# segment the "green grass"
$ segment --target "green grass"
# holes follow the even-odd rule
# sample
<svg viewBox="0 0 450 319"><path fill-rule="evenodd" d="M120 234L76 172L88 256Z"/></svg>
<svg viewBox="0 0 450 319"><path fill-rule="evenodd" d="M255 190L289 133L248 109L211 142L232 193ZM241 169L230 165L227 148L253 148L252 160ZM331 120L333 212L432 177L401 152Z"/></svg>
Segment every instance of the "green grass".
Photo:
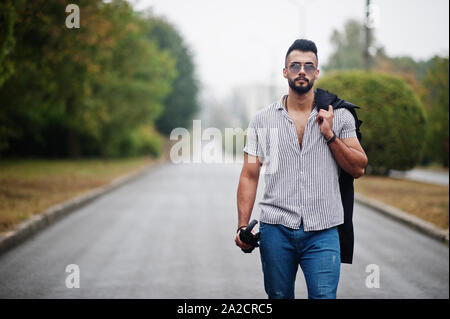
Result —
<svg viewBox="0 0 450 319"><path fill-rule="evenodd" d="M92 189L109 183L115 178L156 161L148 156L139 158L106 160L94 159L72 160L43 160L39 159L33 160L0 161L0 232L8 231L20 222L44 211L49 207L84 193Z"/></svg>

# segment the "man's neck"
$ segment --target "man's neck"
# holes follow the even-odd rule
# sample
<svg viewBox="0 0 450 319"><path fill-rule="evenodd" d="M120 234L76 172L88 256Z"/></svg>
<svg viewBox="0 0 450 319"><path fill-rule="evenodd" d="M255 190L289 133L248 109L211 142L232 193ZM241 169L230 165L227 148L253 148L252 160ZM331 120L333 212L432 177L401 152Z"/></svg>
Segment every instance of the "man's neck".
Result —
<svg viewBox="0 0 450 319"><path fill-rule="evenodd" d="M289 93L287 101L287 110L289 111L306 113L310 113L312 110L314 106L314 93L313 89L309 90L308 92L304 94L300 94L289 88Z"/></svg>

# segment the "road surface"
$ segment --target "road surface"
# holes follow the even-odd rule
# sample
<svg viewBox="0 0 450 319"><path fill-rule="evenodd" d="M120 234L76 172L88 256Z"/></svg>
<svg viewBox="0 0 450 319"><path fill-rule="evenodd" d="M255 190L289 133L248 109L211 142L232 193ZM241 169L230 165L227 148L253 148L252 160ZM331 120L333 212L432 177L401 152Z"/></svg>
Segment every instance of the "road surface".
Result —
<svg viewBox="0 0 450 319"><path fill-rule="evenodd" d="M393 177L402 178L433 184L447 186L449 185L449 173L445 171L436 171L428 170L417 168L405 171L390 170L390 176Z"/></svg>
<svg viewBox="0 0 450 319"><path fill-rule="evenodd" d="M168 163L154 168L141 177L100 198L66 217L20 245L0 256L0 298L266 298L258 250L245 255L233 244L236 225L236 192L241 166L237 164L190 164L176 165ZM356 240L354 265L342 264L338 298L449 298L449 247L368 208L355 204L355 232ZM67 288L66 279L75 273L66 271L66 266L76 264L79 268L79 288ZM296 283L296 298L307 298L303 275L299 270ZM379 288L368 288L366 284L367 277L376 275L369 264L379 268ZM264 185L261 177L257 198L261 198ZM256 204L253 217L258 217L259 210Z"/></svg>

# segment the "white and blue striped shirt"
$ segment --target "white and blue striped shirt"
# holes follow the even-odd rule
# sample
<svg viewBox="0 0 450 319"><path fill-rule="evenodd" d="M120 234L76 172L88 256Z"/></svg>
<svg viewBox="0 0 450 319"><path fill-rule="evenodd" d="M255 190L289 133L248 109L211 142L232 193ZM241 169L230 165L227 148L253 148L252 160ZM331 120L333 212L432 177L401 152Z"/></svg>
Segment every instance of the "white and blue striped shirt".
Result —
<svg viewBox="0 0 450 319"><path fill-rule="evenodd" d="M299 142L295 124L284 107L282 99L261 110L251 120L248 128L244 152L257 157L264 163L265 189L263 199L258 203L261 210L260 219L263 223L280 224L293 229L298 229L303 221L304 231L315 231L330 228L343 223L344 217L339 186L339 176L340 168L334 158L332 153L321 132L316 119L318 111L315 107L310 114L305 128L301 148ZM346 108L334 109L333 130L340 139L356 137L355 119Z"/></svg>

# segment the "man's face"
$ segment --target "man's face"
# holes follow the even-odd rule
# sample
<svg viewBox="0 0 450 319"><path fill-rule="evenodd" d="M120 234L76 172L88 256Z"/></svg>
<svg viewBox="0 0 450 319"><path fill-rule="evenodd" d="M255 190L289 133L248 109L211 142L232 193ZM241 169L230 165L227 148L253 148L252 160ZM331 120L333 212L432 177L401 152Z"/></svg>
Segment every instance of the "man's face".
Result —
<svg viewBox="0 0 450 319"><path fill-rule="evenodd" d="M314 53L310 51L304 51L294 50L287 56L285 68L283 68L283 75L288 81L289 86L295 91L300 94L304 94L308 92L314 85L314 81L318 78L319 72L317 68L317 59Z"/></svg>

